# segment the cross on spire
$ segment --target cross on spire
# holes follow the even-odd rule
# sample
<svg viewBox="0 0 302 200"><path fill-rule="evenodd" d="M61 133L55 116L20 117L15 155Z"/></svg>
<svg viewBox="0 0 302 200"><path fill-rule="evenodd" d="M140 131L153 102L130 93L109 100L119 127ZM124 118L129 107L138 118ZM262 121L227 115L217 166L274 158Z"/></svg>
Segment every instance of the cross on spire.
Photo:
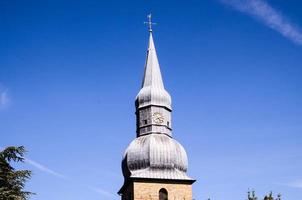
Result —
<svg viewBox="0 0 302 200"><path fill-rule="evenodd" d="M152 25L156 25L156 23L153 23L152 20L152 15L151 12L148 16L147 14L148 22L145 22L143 23L148 25L148 29L151 34L152 30Z"/></svg>

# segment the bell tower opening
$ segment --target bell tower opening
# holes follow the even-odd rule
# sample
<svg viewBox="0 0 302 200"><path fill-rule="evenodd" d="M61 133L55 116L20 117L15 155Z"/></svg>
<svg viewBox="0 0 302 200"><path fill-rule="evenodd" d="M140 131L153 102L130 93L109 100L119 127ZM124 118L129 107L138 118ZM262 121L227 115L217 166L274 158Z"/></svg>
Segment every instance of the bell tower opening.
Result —
<svg viewBox="0 0 302 200"><path fill-rule="evenodd" d="M159 200L168 200L168 193L166 189L165 188L161 188L159 191Z"/></svg>

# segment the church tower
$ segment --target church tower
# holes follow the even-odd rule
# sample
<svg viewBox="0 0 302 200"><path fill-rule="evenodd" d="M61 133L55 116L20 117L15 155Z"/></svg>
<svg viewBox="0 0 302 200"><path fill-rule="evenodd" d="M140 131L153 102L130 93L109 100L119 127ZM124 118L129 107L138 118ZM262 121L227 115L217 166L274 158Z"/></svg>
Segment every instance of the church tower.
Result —
<svg viewBox="0 0 302 200"><path fill-rule="evenodd" d="M122 187L118 192L122 200L192 200L192 185L195 181L186 175L188 164L186 150L172 136L172 129L171 114L172 110L171 103L171 97L164 87L159 64L153 39L152 28L151 15L148 15L149 21L148 23L149 27L149 42L142 86L136 98L135 104L136 108L136 138L130 144L126 150L122 162L122 169L124 177L124 183Z"/></svg>

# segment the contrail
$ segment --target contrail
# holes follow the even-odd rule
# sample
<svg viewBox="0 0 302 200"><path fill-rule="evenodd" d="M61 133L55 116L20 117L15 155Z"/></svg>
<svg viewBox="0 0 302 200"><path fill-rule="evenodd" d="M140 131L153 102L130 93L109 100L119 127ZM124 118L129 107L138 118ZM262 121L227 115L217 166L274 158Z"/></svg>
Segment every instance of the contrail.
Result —
<svg viewBox="0 0 302 200"><path fill-rule="evenodd" d="M55 171L44 165L32 160L28 158L25 158L25 162L31 165L41 171L47 173L51 175L69 182L73 183L82 187L83 186L92 191L102 195L108 197L113 198L117 196L103 189L92 186L75 181L72 179L62 174Z"/></svg>
<svg viewBox="0 0 302 200"><path fill-rule="evenodd" d="M25 158L25 160L24 161L29 164L33 166L41 171L45 172L52 175L62 179L66 179L67 180L68 178L66 176L54 171L55 170L52 170L47 167L46 166L36 162L37 161L30 160L32 159Z"/></svg>
<svg viewBox="0 0 302 200"><path fill-rule="evenodd" d="M88 186L87 185L88 189L89 189L102 195L105 196L112 198L114 198L117 196L115 195L114 195L111 193L105 190L99 188Z"/></svg>
<svg viewBox="0 0 302 200"><path fill-rule="evenodd" d="M229 5L235 9L241 12L249 15L255 18L269 27L274 30L278 32L285 37L289 39L295 43L299 45L302 45L302 33L300 29L289 21L288 19L279 12L272 7L264 0L219 0L225 4Z"/></svg>
<svg viewBox="0 0 302 200"><path fill-rule="evenodd" d="M290 187L299 188L301 188L302 190L302 180L295 180L297 181L293 181L287 184L286 185Z"/></svg>
<svg viewBox="0 0 302 200"><path fill-rule="evenodd" d="M83 187L83 186L91 191L95 192L103 196L111 198L115 198L117 196L110 192L101 188L96 187L86 184L85 184L75 181L72 179L60 173L55 171L44 165L28 158L24 158L25 163L26 163L45 173L49 174L53 176L75 184L79 186ZM0 151L4 150L4 148L0 146Z"/></svg>

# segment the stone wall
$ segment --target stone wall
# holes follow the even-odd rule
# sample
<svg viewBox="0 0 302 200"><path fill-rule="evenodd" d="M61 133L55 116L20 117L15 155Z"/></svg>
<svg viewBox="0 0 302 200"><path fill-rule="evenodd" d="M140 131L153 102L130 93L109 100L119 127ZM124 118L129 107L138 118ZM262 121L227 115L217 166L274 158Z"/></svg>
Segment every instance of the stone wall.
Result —
<svg viewBox="0 0 302 200"><path fill-rule="evenodd" d="M174 183L154 183L138 182L134 182L133 185L133 189L134 195L133 193L134 200L158 200L159 198L159 191L161 188L165 188L168 192L168 200L192 200L192 185L190 184Z"/></svg>

